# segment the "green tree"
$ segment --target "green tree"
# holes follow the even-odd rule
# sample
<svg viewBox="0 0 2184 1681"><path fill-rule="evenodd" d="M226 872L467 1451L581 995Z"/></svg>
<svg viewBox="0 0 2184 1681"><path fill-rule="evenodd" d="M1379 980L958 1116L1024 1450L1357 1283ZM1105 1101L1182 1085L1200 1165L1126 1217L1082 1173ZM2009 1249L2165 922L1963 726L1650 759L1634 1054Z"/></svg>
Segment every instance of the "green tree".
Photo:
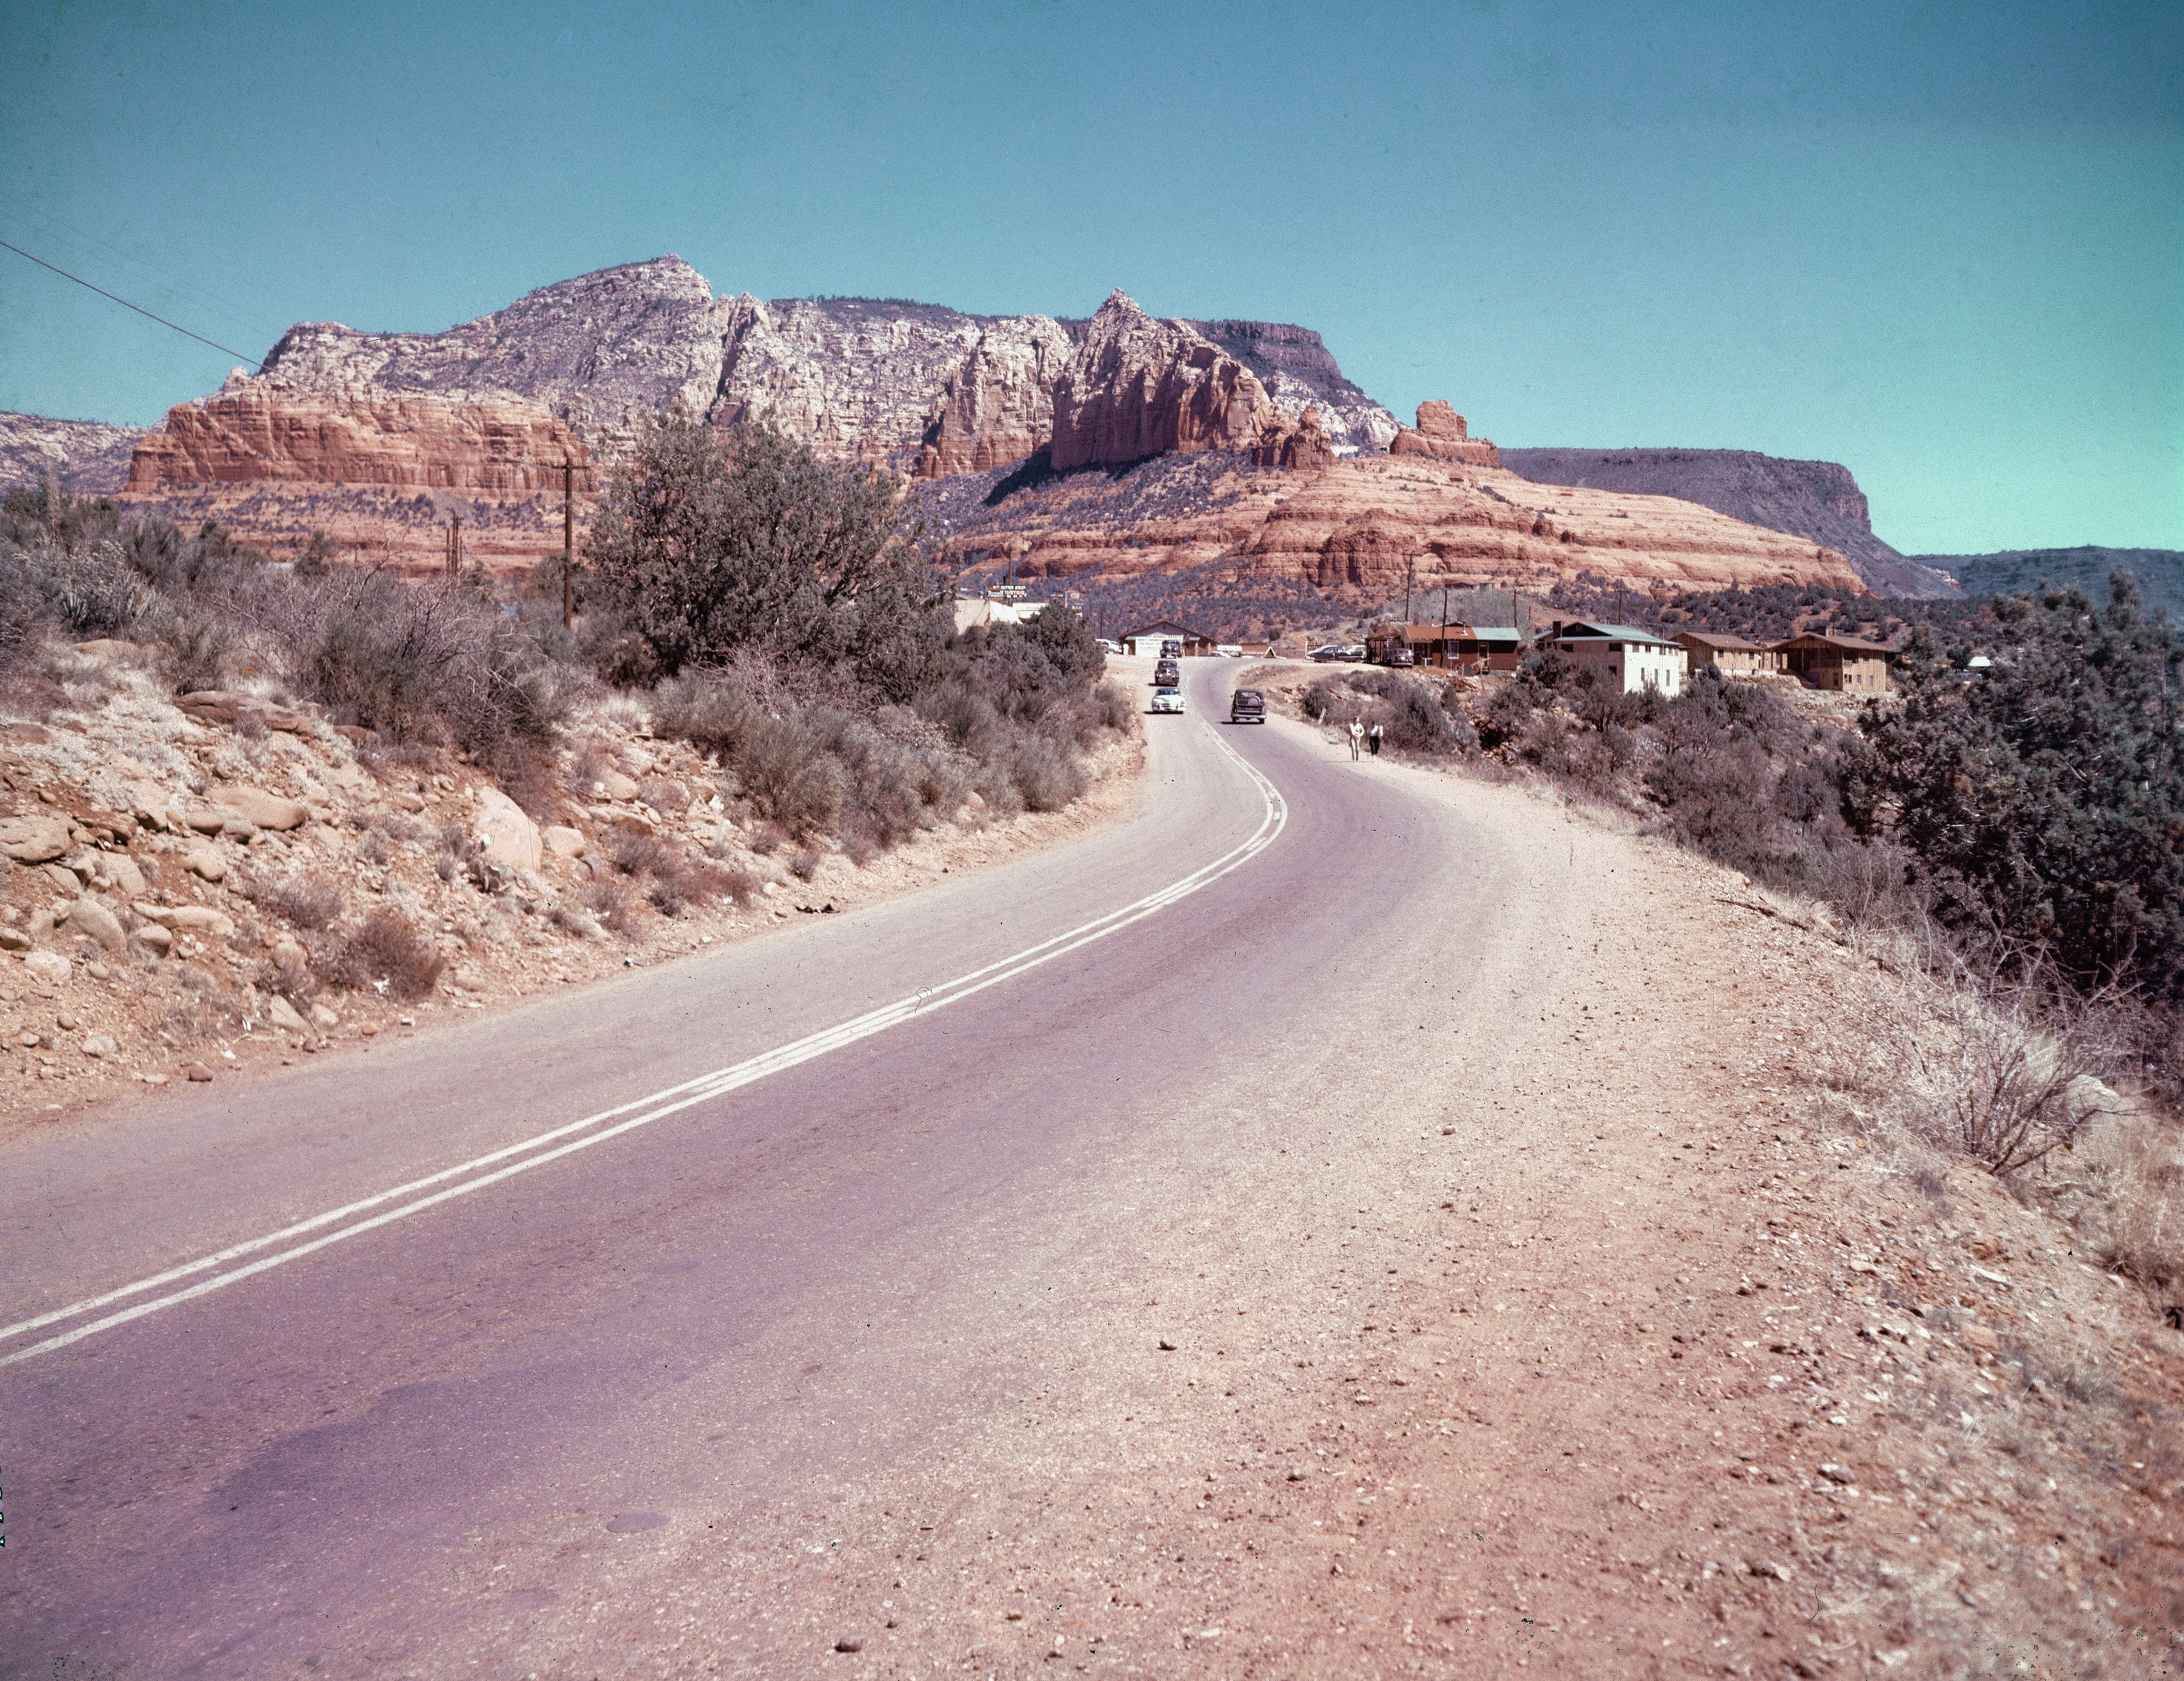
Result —
<svg viewBox="0 0 2184 1681"><path fill-rule="evenodd" d="M1846 813L1869 833L1886 829L1908 850L1944 923L2042 951L2081 986L2123 980L2171 1000L2184 997L2184 757L2179 751L2178 669L2184 651L2166 620L2142 617L2132 579L2118 572L2105 612L2077 590L1996 600L2001 642L1991 667L1971 667L1962 650L1953 658L1922 628L1898 665L1901 707L1869 706L1860 723L1865 746L1846 774Z"/></svg>
<svg viewBox="0 0 2184 1681"><path fill-rule="evenodd" d="M882 470L820 462L809 448L760 421L731 438L678 408L647 422L629 457L610 481L587 552L599 589L645 640L663 671L724 661L746 647L828 666L844 664L892 701L908 700L932 674L942 634L933 615L941 600L918 530L904 530L896 478Z"/></svg>

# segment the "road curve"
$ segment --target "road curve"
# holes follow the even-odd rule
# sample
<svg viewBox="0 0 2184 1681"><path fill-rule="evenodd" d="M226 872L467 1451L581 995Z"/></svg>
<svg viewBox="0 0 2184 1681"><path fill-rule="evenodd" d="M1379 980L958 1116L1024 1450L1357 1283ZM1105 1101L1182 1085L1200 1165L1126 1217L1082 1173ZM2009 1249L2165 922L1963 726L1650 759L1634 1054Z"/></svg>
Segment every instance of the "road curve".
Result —
<svg viewBox="0 0 2184 1681"><path fill-rule="evenodd" d="M0 1159L7 1249L0 1397L8 1544L0 1566L0 1669L187 1676L543 1673L576 1649L625 1653L630 1673L682 1673L672 1653L733 1672L783 1673L902 1621L811 1572L858 1522L921 1539L999 1522L995 1499L1031 1510L1092 1468L1117 1489L1234 1429L1236 1408L1149 1405L1169 1323L1206 1340L1212 1298L1304 1304L1327 1271L1296 1239L1351 1194L1329 1115L1371 1126L1370 1055L1390 967L1491 941L1522 862L1363 768L1283 734L1216 723L1233 666L1193 662L1190 716L1150 718L1149 796L1137 818L1057 851L591 990L261 1081L178 1095L170 1113L36 1142ZM708 1545L734 1562L704 1606L677 1598ZM878 1013L876 1027L775 1067L762 1058ZM262 1240L357 1204L341 1220Z"/></svg>

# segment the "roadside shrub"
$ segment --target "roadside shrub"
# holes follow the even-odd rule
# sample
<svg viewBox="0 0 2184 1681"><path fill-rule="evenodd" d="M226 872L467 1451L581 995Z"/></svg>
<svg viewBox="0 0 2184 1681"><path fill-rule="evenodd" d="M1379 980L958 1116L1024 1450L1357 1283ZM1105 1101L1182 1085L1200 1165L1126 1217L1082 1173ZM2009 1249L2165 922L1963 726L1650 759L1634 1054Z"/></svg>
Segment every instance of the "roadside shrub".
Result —
<svg viewBox="0 0 2184 1681"><path fill-rule="evenodd" d="M1007 767L1007 776L1023 807L1036 813L1060 810L1081 794L1087 785L1087 774L1081 762L1045 738L1033 737L1022 741L1011 754Z"/></svg>
<svg viewBox="0 0 2184 1681"><path fill-rule="evenodd" d="M612 866L624 875L634 876L655 873L669 865L674 856L671 848L654 835L638 830L618 827L609 831L603 850Z"/></svg>
<svg viewBox="0 0 2184 1681"><path fill-rule="evenodd" d="M322 930L337 919L345 908L345 895L337 883L320 871L300 871L278 877L268 877L254 874L238 876L233 885L262 910L281 917L298 928L310 930Z"/></svg>
<svg viewBox="0 0 2184 1681"><path fill-rule="evenodd" d="M357 991L380 986L397 999L410 1001L427 996L438 980L443 961L428 936L393 910L383 908L373 910L355 930L321 939L313 954L313 967L323 982L339 990Z"/></svg>
<svg viewBox="0 0 2184 1681"><path fill-rule="evenodd" d="M623 938L633 937L638 930L628 891L618 880L610 877L595 879L581 888L577 898L604 929Z"/></svg>
<svg viewBox="0 0 2184 1681"><path fill-rule="evenodd" d="M802 719L793 717L760 717L749 733L738 766L744 795L759 814L777 824L798 839L831 825L841 810L847 781L839 762L822 750L819 736Z"/></svg>
<svg viewBox="0 0 2184 1681"><path fill-rule="evenodd" d="M1481 748L1489 751L1498 750L1519 740L1527 730L1537 709L1535 687L1513 681L1493 684L1474 714L1476 731Z"/></svg>

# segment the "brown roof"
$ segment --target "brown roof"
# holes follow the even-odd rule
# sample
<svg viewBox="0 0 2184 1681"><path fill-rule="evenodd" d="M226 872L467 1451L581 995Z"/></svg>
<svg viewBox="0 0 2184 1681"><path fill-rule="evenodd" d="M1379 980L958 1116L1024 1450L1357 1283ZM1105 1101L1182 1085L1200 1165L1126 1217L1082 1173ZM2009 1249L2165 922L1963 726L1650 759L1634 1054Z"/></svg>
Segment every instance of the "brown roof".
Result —
<svg viewBox="0 0 2184 1681"><path fill-rule="evenodd" d="M1857 638L1834 636L1808 632L1774 644L1776 650L1785 650L1795 647L1831 647L1843 651L1876 654L1892 654L1897 651L1892 645Z"/></svg>
<svg viewBox="0 0 2184 1681"><path fill-rule="evenodd" d="M1772 651L1771 645L1756 643L1736 635L1719 633L1686 631L1679 633L1672 639L1680 643L1695 644L1719 650L1739 651Z"/></svg>

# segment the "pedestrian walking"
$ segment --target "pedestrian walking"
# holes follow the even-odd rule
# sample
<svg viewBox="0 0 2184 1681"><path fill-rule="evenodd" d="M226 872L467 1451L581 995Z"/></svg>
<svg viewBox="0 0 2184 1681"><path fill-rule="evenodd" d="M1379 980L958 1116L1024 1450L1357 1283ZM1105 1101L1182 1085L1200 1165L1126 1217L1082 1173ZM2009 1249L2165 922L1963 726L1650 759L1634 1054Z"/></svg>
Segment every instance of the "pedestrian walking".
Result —
<svg viewBox="0 0 2184 1681"><path fill-rule="evenodd" d="M1358 761L1361 755L1361 746L1365 733L1362 721L1354 718L1348 726L1348 731L1353 762Z"/></svg>
<svg viewBox="0 0 2184 1681"><path fill-rule="evenodd" d="M1374 757L1378 757L1381 750L1384 732L1382 723L1376 722L1368 729L1368 736L1370 753Z"/></svg>

